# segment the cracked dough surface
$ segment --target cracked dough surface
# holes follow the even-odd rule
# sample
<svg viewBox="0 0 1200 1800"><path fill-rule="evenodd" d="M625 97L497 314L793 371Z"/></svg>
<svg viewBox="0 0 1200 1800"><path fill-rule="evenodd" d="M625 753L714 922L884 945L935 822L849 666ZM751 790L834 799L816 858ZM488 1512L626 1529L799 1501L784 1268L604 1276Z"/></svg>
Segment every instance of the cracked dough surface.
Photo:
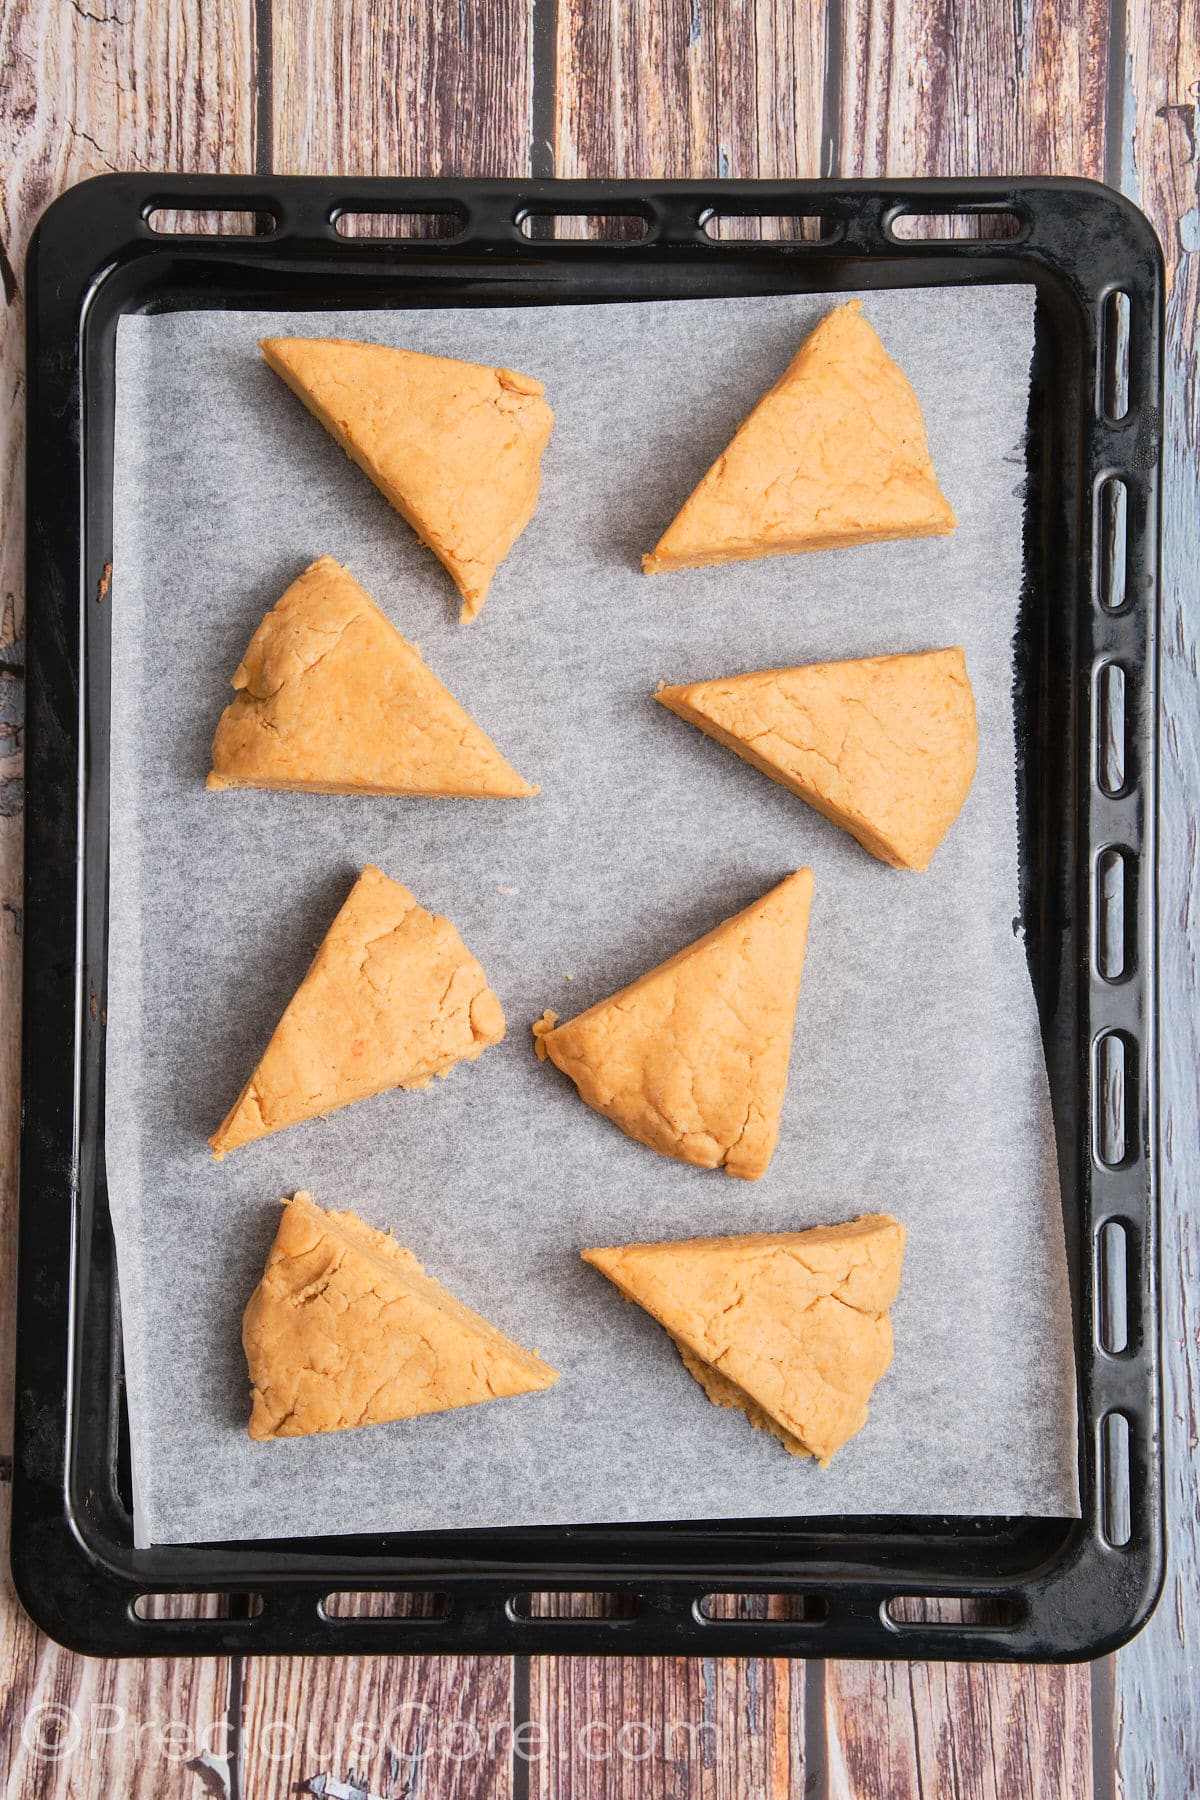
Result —
<svg viewBox="0 0 1200 1800"><path fill-rule="evenodd" d="M892 866L923 870L960 812L976 772L977 734L974 698L961 647L926 652L772 670L660 689L655 697L670 710L785 787L854 836L867 850Z"/></svg>
<svg viewBox="0 0 1200 1800"><path fill-rule="evenodd" d="M665 1156L753 1180L764 1174L778 1139L804 958L813 879L809 869L791 875L762 898L617 993L560 1026L549 1011L533 1027L539 1058L549 1057L574 1082L583 1100L634 1138Z"/></svg>
<svg viewBox="0 0 1200 1800"><path fill-rule="evenodd" d="M264 1135L395 1087L418 1088L502 1039L506 1027L500 1002L451 922L424 909L407 888L368 864L332 924L247 1085L210 1142L215 1158Z"/></svg>
<svg viewBox="0 0 1200 1800"><path fill-rule="evenodd" d="M948 534L958 523L938 484L929 453L921 406L909 381L885 349L856 299L833 310L813 329L776 385L759 401L642 564L651 573L892 539Z"/></svg>
<svg viewBox="0 0 1200 1800"><path fill-rule="evenodd" d="M308 407L447 568L463 596L462 619L471 620L483 605L495 572L534 513L540 488L540 459L548 441L554 418L539 380L513 371L376 345L333 339L264 339L260 345L266 361Z"/></svg>
<svg viewBox="0 0 1200 1800"><path fill-rule="evenodd" d="M351 1211L325 1212L300 1191L285 1206L263 1276L244 1312L243 1340L252 1386L251 1439L264 1440L340 1430L442 1411L550 1387L558 1372L513 1342L425 1273L416 1257L385 1232L373 1229Z"/></svg>
<svg viewBox="0 0 1200 1800"><path fill-rule="evenodd" d="M822 1465L866 1422L869 1397L893 1357L889 1310L899 1289L905 1240L904 1225L889 1215L866 1215L850 1223L793 1233L757 1234L584 1250L583 1257L668 1330L686 1367L715 1404L744 1410L754 1426L771 1432L794 1456L814 1455Z"/></svg>
<svg viewBox="0 0 1200 1800"><path fill-rule="evenodd" d="M303 572L260 623L231 682L238 693L222 714L213 741L209 789L237 787L452 797L523 797L537 792L514 769L344 567L324 555Z"/></svg>

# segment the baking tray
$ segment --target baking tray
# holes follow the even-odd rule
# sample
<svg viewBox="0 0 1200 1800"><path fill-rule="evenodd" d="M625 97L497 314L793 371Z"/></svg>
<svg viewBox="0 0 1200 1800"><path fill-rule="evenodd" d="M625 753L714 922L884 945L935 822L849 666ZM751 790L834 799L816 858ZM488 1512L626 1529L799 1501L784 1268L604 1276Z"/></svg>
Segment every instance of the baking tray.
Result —
<svg viewBox="0 0 1200 1800"><path fill-rule="evenodd" d="M70 189L41 218L28 260L28 748L22 1136L12 1560L17 1589L36 1622L61 1643L92 1654L452 1652L697 1653L1031 1660L1086 1658L1117 1646L1144 1623L1162 1585L1164 1549L1158 1358L1155 805L1162 260L1151 226L1127 201L1099 185L1067 181L520 183L113 175ZM1033 283L1037 291L1022 619L1016 653L1022 913L1056 1120L1075 1333L1082 1518L846 1517L530 1528L133 1548L117 1292L103 1144L108 823L109 645L115 334L122 313L171 309L488 305L723 296L985 282ZM255 235L162 234L148 220L174 208L251 214ZM337 223L347 213L430 215L414 237L343 237ZM895 226L908 213L954 215L967 236L908 240ZM562 235L554 215L617 215L604 241ZM780 240L741 237L725 215L793 222ZM587 1617L563 1616L565 1593L590 1595ZM329 1596L362 1596L348 1615Z"/></svg>

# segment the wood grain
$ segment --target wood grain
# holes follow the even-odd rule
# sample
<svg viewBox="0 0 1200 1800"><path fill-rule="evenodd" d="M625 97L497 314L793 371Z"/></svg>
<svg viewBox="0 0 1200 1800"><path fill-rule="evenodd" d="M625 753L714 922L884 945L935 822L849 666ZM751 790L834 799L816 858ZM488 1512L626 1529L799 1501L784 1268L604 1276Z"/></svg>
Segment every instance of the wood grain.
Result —
<svg viewBox="0 0 1200 1800"><path fill-rule="evenodd" d="M691 1800L767 1800L805 1792L802 1665L775 1659L693 1658L538 1658L531 1663L529 1794L537 1800L608 1800L656 1800L664 1794L686 1795Z"/></svg>
<svg viewBox="0 0 1200 1800"><path fill-rule="evenodd" d="M558 0L554 173L567 177L816 176L821 170L826 10L809 0L700 0L668 7L646 0ZM804 1792L804 1665L781 1660L572 1658L533 1658L529 1678L529 1715L540 1754L530 1763L529 1792L543 1800L608 1795L657 1796L665 1793L745 1800Z"/></svg>
<svg viewBox="0 0 1200 1800"><path fill-rule="evenodd" d="M223 6L219 30L212 10L196 0L168 7L125 0L118 7L50 4L50 0L9 0L0 17L0 171L0 238L5 305L0 328L0 387L5 401L0 429L0 660L8 645L19 644L23 633L23 481L24 333L22 267L28 237L39 214L61 189L90 175L121 167L244 168L252 165L253 38L250 0ZM9 1292L15 1193L19 975L15 945L20 933L21 842L19 764L12 736L0 734L0 853L3 857L0 935L4 986L0 1054L4 1124L0 1131L0 1280ZM6 1394L11 1386L10 1307L5 1306L0 1371ZM9 1449L9 1410L2 1408L4 1450Z"/></svg>
<svg viewBox="0 0 1200 1800"><path fill-rule="evenodd" d="M1017 5L985 4L965 8L954 0L845 0L838 167L842 175L1103 174L1105 163L1109 0L1018 0Z"/></svg>
<svg viewBox="0 0 1200 1800"><path fill-rule="evenodd" d="M389 0L366 6L347 0L274 0L272 15L273 167L281 172L342 172L349 175L406 174L511 175L528 171L532 128L530 7L522 0L482 0L450 10ZM391 1657L351 1659L248 1659L244 1673L242 1756L243 1791L258 1800L287 1795L322 1773L341 1783L360 1775L374 1794L507 1795L512 1772L512 1659Z"/></svg>
<svg viewBox="0 0 1200 1800"><path fill-rule="evenodd" d="M1168 276L1165 433L1160 800L1160 1080L1163 1161L1162 1256L1164 1403L1169 1562L1164 1600L1144 1633L1117 1657L1115 1676L1117 1790L1129 1800L1200 1793L1200 1733L1197 1729L1196 1668L1200 1650L1200 1522L1195 1501L1200 1480L1200 1401L1197 1394L1197 1348L1200 1344L1200 1222L1195 1203L1196 1146L1200 1133L1196 1072L1200 1064L1200 970L1198 966L1200 731L1196 700L1200 647L1196 570L1200 563L1200 373L1196 340L1200 322L1200 115L1200 4L1129 0L1126 16L1129 49L1119 163L1124 187L1152 218L1163 244Z"/></svg>
<svg viewBox="0 0 1200 1800"><path fill-rule="evenodd" d="M1083 1800L1092 1793L1090 1688L1086 1672L1068 1667L1022 1667L933 1664L858 1663L830 1665L827 1672L829 1800L921 1800L925 1795L957 1800Z"/></svg>
<svg viewBox="0 0 1200 1800"><path fill-rule="evenodd" d="M1194 1685L1200 1560L1196 1507L1199 1240L1188 1178L1195 1157L1200 1036L1194 898L1200 878L1197 566L1200 562L1196 340L1200 222L1197 186L1198 0L1124 0L1126 46L1110 48L1108 0L842 0L833 80L825 79L825 6L812 0L557 0L557 89L533 92L532 0L461 0L456 10L391 0L272 0L273 67L257 67L252 0L0 0L0 277L6 303L0 333L5 422L0 428L0 1279L7 1280L16 1151L16 1021L20 918L19 744L13 703L23 611L20 575L21 258L33 218L62 185L108 167L334 170L357 173L525 173L536 112L553 124L555 172L565 175L813 175L825 165L844 173L1111 172L1156 219L1171 270L1163 742L1164 1250L1172 1564L1164 1607L1115 1668L1117 1777L1128 1800L1200 1793ZM0 1746L11 1796L164 1795L293 1793L318 1774L368 1780L372 1794L737 1795L738 1799L826 1790L835 1800L945 1796L1082 1800L1093 1792L1088 1671L829 1664L825 1740L804 1746L804 1667L775 1661L535 1659L515 1745L511 1667L498 1659L372 1659L234 1663L87 1664L40 1639L6 1586L0 1589ZM59 1756L47 1703L73 1707L82 1739ZM1107 1788L1107 1720L1096 1718L1097 1794ZM236 1730L234 1770L223 1758L226 1713ZM1 1330L0 1383L8 1392L10 1345Z"/></svg>
<svg viewBox="0 0 1200 1800"><path fill-rule="evenodd" d="M1110 10L1106 0L1034 0L1029 4L961 9L951 0L913 0L895 7L882 0L848 0L843 39L839 168L846 175L1058 173L1104 178L1106 150ZM1091 1675L1086 1668L830 1664L825 1675L831 1793L838 1799L931 1794L1003 1800L1035 1794L1082 1800L1093 1793Z"/></svg>
<svg viewBox="0 0 1200 1800"><path fill-rule="evenodd" d="M816 0L700 0L664 6L652 0L560 0L558 11L558 71L554 158L555 174L572 177L815 176L820 172L826 8Z"/></svg>
<svg viewBox="0 0 1200 1800"><path fill-rule="evenodd" d="M146 0L59 4L46 0L8 0L0 17L0 167L5 173L0 208L5 309L0 327L0 376L5 402L0 430L0 662L19 667L24 604L22 556L23 327L22 264L29 235L39 213L61 188L90 175L128 166L235 170L252 166L253 29L250 0L226 0L219 11L196 0L161 6ZM43 1638L26 1619L6 1578L0 1591L0 1685L6 1794L17 1797L89 1792L144 1796L203 1791L204 1782L228 1792L224 1721L230 1688L228 1662L104 1664L72 1656ZM13 733L0 736L0 1272L5 1298L0 1370L4 1447L10 1430L11 1352L9 1332L15 1202L21 905L21 820L19 743ZM7 1546L8 1486L3 1486L3 1542ZM188 1760L211 1755L210 1762L188 1771Z"/></svg>
<svg viewBox="0 0 1200 1800"><path fill-rule="evenodd" d="M273 166L277 172L337 172L353 175L441 175L509 176L529 171L532 96L530 8L526 0L466 0L456 8L399 0L273 0Z"/></svg>
<svg viewBox="0 0 1200 1800"><path fill-rule="evenodd" d="M474 1795L503 1800L512 1792L513 1733L511 1660L503 1657L365 1657L349 1659L319 1658L250 1659L247 1663L241 1718L241 1792L255 1800L286 1800L320 1782L355 1785L384 1800L466 1800Z"/></svg>
<svg viewBox="0 0 1200 1800"><path fill-rule="evenodd" d="M40 1634L22 1610L10 1583L5 1555L0 1580L0 1763L7 1800L57 1800L57 1796L121 1796L123 1800L161 1800L172 1795L232 1795L231 1761L236 1749L236 1733L231 1715L230 1665L227 1659L163 1662L145 1660L107 1661L69 1655ZM0 1484L0 1537L7 1546L10 1488Z"/></svg>
<svg viewBox="0 0 1200 1800"><path fill-rule="evenodd" d="M1104 158L1108 7L1092 0L1063 14L1052 2L1024 8L982 7L966 14L951 1L919 0L898 8L877 0L852 0L843 19L842 56L834 84L822 80L823 38L820 21L798 9L805 53L774 54L770 86L757 68L762 44L780 44L778 16L736 5L678 8L560 4L557 172L570 174L791 175L819 172L821 116L836 95L833 161L841 174L972 173L998 169L1102 171ZM1090 1796L1090 1683L1087 1671L917 1668L831 1664L826 1679L828 1780L839 1800L879 1794ZM558 1672L535 1664L532 1687L557 1680L561 1709L579 1715L602 1694L616 1716L636 1716L639 1702L661 1707L676 1699L638 1670L570 1660ZM576 1755L549 1766L554 1793L591 1793L591 1777ZM802 1665L781 1667L788 1716L801 1716ZM1048 1736L1029 1725L1045 1712ZM756 1771L762 1780L779 1778L776 1769Z"/></svg>

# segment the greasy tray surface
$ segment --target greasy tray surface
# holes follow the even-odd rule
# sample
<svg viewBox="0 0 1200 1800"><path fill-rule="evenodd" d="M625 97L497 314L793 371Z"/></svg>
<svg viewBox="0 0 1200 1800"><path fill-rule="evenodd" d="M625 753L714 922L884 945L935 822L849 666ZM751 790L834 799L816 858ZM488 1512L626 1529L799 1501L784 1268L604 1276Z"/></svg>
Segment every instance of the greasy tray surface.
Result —
<svg viewBox="0 0 1200 1800"><path fill-rule="evenodd" d="M990 259L990 273L1001 279L1034 277L1041 287L1039 380L1035 386L1035 416L1052 438L1053 461L1044 460L1040 520L1053 508L1056 528L1044 544L1031 537L1025 651L1041 646L1049 655L1029 658L1025 670L1036 678L1022 693L1022 717L1040 755L1026 760L1022 798L1026 817L1027 923L1055 1093L1071 1246L1075 1260L1077 1313L1090 1320L1093 1304L1091 1258L1078 1255L1098 1220L1097 1189L1107 1206L1150 1226L1147 1151L1152 1137L1145 999L1151 972L1151 939L1144 903L1131 928L1137 980L1103 995L1108 1017L1086 1018L1099 996L1087 951L1090 875L1086 852L1077 853L1073 825L1079 824L1085 844L1105 835L1141 851L1152 814L1147 807L1152 683L1140 679L1127 704L1132 771L1128 794L1100 801L1090 779L1091 709L1063 676L1075 658L1090 676L1097 651L1117 647L1130 671L1145 675L1153 590L1153 466L1153 443L1147 460L1145 405L1154 398L1157 363L1156 259L1133 214L1112 200L1085 189L1057 190L1031 183L1014 196L1026 219L1023 245L896 251L883 230L883 219L905 190L840 189L831 200L819 190L788 190L784 198L814 200L820 195L842 218L841 244L822 246L815 260L806 246L794 252L708 250L697 239L695 222L708 190L676 195L640 189L639 204L654 211L657 225L648 248L634 252L521 246L515 232L499 224L502 207L509 219L519 196L471 190L468 199L491 256L500 241L506 245L505 267L484 297L539 299L605 293L747 291L860 283L960 279ZM904 1566L908 1582L943 1584L956 1571L961 1582L989 1579L1020 1585L1026 1604L1023 1621L1008 1632L937 1639L939 1647L957 1654L982 1654L1077 1653L1086 1643L1126 1629L1153 1589L1157 1562L1154 1390L1144 1326L1153 1320L1153 1267L1146 1255L1147 1238L1139 1232L1131 1287L1135 1299L1129 1347L1122 1360L1096 1358L1088 1325L1077 1344L1084 1414L1093 1428L1103 1407L1118 1401L1133 1420L1133 1527L1128 1546L1118 1553L1100 1537L1100 1498L1091 1429L1081 1443L1085 1524L1076 1530L946 1522L917 1530L906 1521L844 1521L835 1536L780 1523L770 1532L699 1526L667 1532L572 1532L574 1579L579 1581L581 1553L593 1579L606 1579L617 1561L659 1571L654 1617L672 1620L665 1636L678 1645L693 1627L684 1571L697 1554L710 1570L716 1557L744 1583L769 1562L772 1582L818 1578L835 1603L818 1640L832 1652L878 1645L881 1627L863 1619L863 1598L895 1590L884 1570ZM129 206L149 201L148 189L113 183L107 189L111 210L105 226L110 240L124 236L133 244L124 272L115 275L105 293L111 309L96 308L88 343L88 393L93 406L109 371L112 320L119 305L145 305L156 287L160 301L186 305L212 281L216 258L222 270L222 299L277 295L318 300L336 262L340 294L348 266L362 273L361 299L369 304L385 274L394 295L394 271L376 249L362 257L322 238L311 211L317 200L326 208L337 195L317 184L294 183L289 201L277 195L271 205L284 224L282 243L207 247L178 264L178 250L147 256L150 241L129 225ZM1093 544L1076 538L1069 494L1089 489L1097 472L1115 467L1130 472L1131 602L1122 615L1092 616L1084 605L1081 623L1054 610L1046 577L1057 572L1059 589L1091 601ZM1144 1050L1129 1069L1136 1094L1129 1151L1118 1170L1097 1172L1090 1156L1091 1059L1087 1053L1093 1029L1110 1022L1121 1026ZM1134 341L1132 406L1125 432L1095 422L1096 292L1117 276L1146 296ZM568 1569L554 1553L555 1533L496 1534L484 1541L442 1540L443 1559L423 1563L423 1579L454 1582L468 1555L537 1563L538 1580L568 1579ZM308 1599L293 1585L289 1604L278 1594L267 1610L276 1624L243 1627L256 1643L350 1645L359 1627L322 1629L312 1603L331 1567L335 1546L324 1546ZM249 1581L296 1575L316 1549L238 1556L199 1552L171 1553L158 1566L167 1580ZM456 262L450 252L423 251L412 262L411 302L469 297L481 263L469 244ZM118 1564L152 1579L159 1552L135 1560L121 1547L122 1529L117 1499L111 1486L94 1501L85 1529L111 1571ZM434 1627L421 1641L458 1643L487 1616L492 1641L512 1643L523 1634L507 1614L497 1614L486 1585L477 1588L472 1608L460 1602L455 1624ZM80 1390L71 1459L95 1462L111 1412L112 1389L103 1382L90 1395ZM1079 275L1077 216L1090 208L1102 212L1122 256L1111 275L1101 268ZM94 513L88 544L89 574L99 575L105 559L107 502L103 484L104 432L98 429L90 441L89 494ZM70 910L69 897L51 880L56 903L30 947L31 969L53 989L53 968L44 954ZM94 1262L80 1293L93 1312L85 1321L91 1346L111 1331L111 1305L103 1301L103 1270ZM419 1571L411 1563L378 1564L380 1544L337 1545L337 1561L356 1548L363 1580L400 1579ZM65 784L69 768L48 738L34 745L35 771L43 745L42 775ZM101 1216L88 1206L81 1246L86 1260L105 1255ZM58 330L70 342L79 281L58 290ZM96 1092L85 1083L84 1191L91 1197L89 1158L96 1138L86 1134L88 1114L94 1121ZM35 521L31 570L34 594L56 591L42 562ZM103 922L90 910L98 1000L103 1001ZM108 691L100 644L87 663L95 701ZM92 856L103 844L103 812L97 804L88 819ZM780 191L756 187L749 198L764 210L778 210ZM88 719L98 730L90 745L94 757L103 755L103 719L93 704ZM66 231L56 250L52 231L39 252L44 262L66 253ZM636 1632L636 1647L651 1648L656 1632L644 1620ZM1138 897L1143 903L1152 895L1151 869L1143 863ZM37 1375L38 1358L29 1359L29 1334L23 1332L23 1368ZM31 885L50 875L53 856L38 868L35 853ZM53 308L44 308L37 322L44 338L51 334ZM815 1649L812 1627L795 1627L795 1641ZM1021 1573L1037 1562L1045 1566L1038 1582L1021 1581ZM96 1627L111 1645L121 1630L102 1621ZM674 1564L678 1579L666 1583L674 1602L661 1584L666 1563ZM889 1648L920 1647L920 1632L898 1645L888 1633ZM931 1563L923 1545L941 1539L941 1553ZM114 1577L95 1570L90 1573L106 1593ZM429 1554L437 1544L408 1541L409 1550ZM585 1628L573 1640L596 1642L596 1627ZM1057 1609L1042 1604L1051 1585L1056 1589ZM1078 954L1058 955L1080 933ZM715 1647L714 1627L704 1626L703 1641ZM867 245L878 254L868 267L861 259ZM301 220L294 209L307 198L310 213ZM1075 257L1070 274L1053 275L1053 265L1064 267ZM979 200L997 200L993 190L976 190ZM1097 1558L1113 1575L1099 1579ZM40 1173L52 1174L51 1164L43 1157ZM18 1554L24 1541L24 1523L18 1528ZM63 203L54 222L66 225ZM90 794L98 803L100 783L93 783ZM169 1632L152 1647L167 1647ZM945 1545L956 1546L948 1563ZM26 1176L31 1172L27 1139ZM253 184L241 184L248 199ZM1064 1613L1064 1595L1074 1596Z"/></svg>

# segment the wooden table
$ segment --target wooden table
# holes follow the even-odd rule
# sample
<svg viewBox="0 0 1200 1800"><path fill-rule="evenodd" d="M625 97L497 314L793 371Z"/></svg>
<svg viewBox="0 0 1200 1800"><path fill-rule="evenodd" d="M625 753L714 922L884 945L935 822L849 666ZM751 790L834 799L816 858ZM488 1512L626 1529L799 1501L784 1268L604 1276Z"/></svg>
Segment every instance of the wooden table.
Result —
<svg viewBox="0 0 1200 1800"><path fill-rule="evenodd" d="M1165 1598L1149 1628L1125 1652L1089 1667L1003 1668L717 1659L236 1659L170 1663L87 1661L61 1651L32 1628L7 1588L0 1597L0 1728L10 1796L70 1796L499 1795L834 1796L834 1800L1187 1798L1200 1792L1198 1480L1200 1240L1189 1177L1196 1171L1200 1018L1196 907L1200 840L1198 412L1200 0L512 0L4 0L0 7L4 441L0 657L0 1198L5 1266L11 1262L16 1165L22 789L20 784L22 260L32 222L60 188L104 169L602 176L775 176L1016 173L1096 176L1124 189L1150 214L1164 243L1170 285L1162 754L1163 1244L1171 1561ZM0 1385L9 1388L10 1331L4 1330Z"/></svg>

